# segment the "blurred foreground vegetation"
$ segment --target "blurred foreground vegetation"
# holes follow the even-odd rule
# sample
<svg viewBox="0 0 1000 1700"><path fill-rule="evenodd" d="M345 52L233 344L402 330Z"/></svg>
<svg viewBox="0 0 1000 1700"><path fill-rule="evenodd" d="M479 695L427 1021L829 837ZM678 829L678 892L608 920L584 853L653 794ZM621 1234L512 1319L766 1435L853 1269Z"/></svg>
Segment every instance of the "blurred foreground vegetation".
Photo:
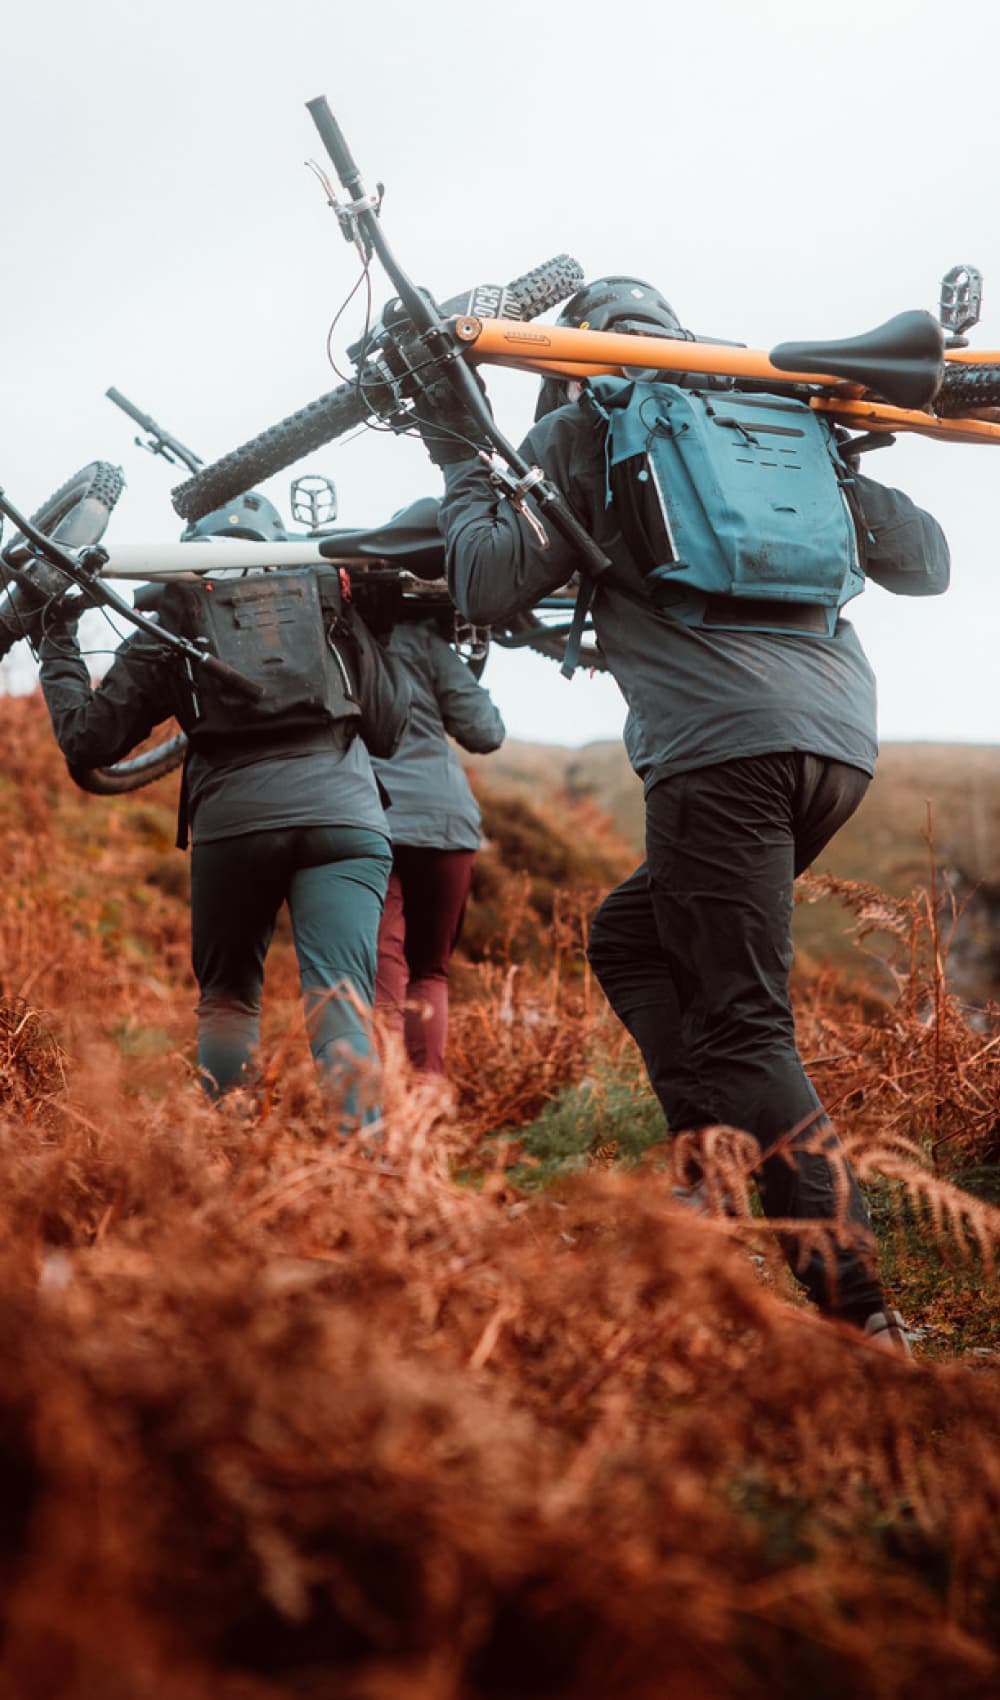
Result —
<svg viewBox="0 0 1000 1700"><path fill-rule="evenodd" d="M550 785L543 809L492 769L480 775L490 848L481 856L453 1011L449 1088L410 1078L386 1040L385 1129L371 1145L335 1141L304 1043L291 942L282 932L268 965L260 1093L211 1109L193 1078L194 988L187 957L186 860L172 849L175 781L117 802L86 797L67 782L36 698L0 702L8 759L0 793L0 1297L0 1692L5 1700L601 1700L924 1700L992 1700L1000 1690L1000 1342L995 1256L1000 1239L1000 1027L995 1007L969 1014L946 976L947 902L850 878L813 881L807 910L858 932L883 965L851 982L815 958L801 961L795 990L801 1043L872 1201L890 1289L916 1334L913 1364L876 1352L801 1303L752 1204L751 1159L738 1133L721 1131L704 1151L745 1209L736 1219L696 1219L674 1204L672 1154L632 1049L589 978L582 944L594 902L636 859L591 798Z"/></svg>

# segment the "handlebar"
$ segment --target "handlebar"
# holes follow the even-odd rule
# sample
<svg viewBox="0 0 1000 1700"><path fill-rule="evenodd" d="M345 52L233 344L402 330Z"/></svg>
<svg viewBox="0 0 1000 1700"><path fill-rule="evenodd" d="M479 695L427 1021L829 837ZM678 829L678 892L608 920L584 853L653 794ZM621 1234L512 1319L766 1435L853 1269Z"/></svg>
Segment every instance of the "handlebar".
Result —
<svg viewBox="0 0 1000 1700"><path fill-rule="evenodd" d="M194 665L203 667L221 677L229 687L252 700L259 700L266 693L259 685L202 650L197 644L163 627L130 604L104 581L97 587L96 581L108 554L99 545L84 547L78 553L65 548L41 531L9 501L0 488L0 512L9 518L36 554L51 564L82 592L87 606L96 600L110 607L119 615Z"/></svg>
<svg viewBox="0 0 1000 1700"><path fill-rule="evenodd" d="M476 423L482 441L489 442L515 474L506 484L506 493L520 507L529 488L536 504L575 548L581 567L597 578L611 563L576 518L555 485L536 468L531 468L499 431L447 322L449 315L462 314L463 302L447 302L444 310L414 284L393 257L378 221L379 202L366 194L360 172L325 97L316 97L306 105L340 182L352 199L346 207L330 197L345 238L359 246L367 256L376 253L396 290L406 318L425 343L431 362L439 368ZM174 509L189 522L202 517L301 456L376 411L397 416L402 427L410 416L401 403L392 374L368 342L364 346L356 380L329 393L177 487L172 494ZM575 262L572 282L555 299L564 299L584 280ZM532 302L531 318L555 301Z"/></svg>
<svg viewBox="0 0 1000 1700"><path fill-rule="evenodd" d="M204 671L213 675L222 683L237 693L252 701L261 701L266 694L266 689L213 655L207 653L202 655L199 664Z"/></svg>
<svg viewBox="0 0 1000 1700"><path fill-rule="evenodd" d="M105 392L106 396L147 433L152 440L145 442L136 437L137 444L154 454L159 454L173 464L179 461L195 474L203 464L202 458L196 454L165 430L149 415L144 413L115 387L111 386Z"/></svg>
<svg viewBox="0 0 1000 1700"><path fill-rule="evenodd" d="M342 184L351 194L360 195L362 191L360 173L338 123L330 109L325 96L319 96L305 103L327 152L333 163Z"/></svg>
<svg viewBox="0 0 1000 1700"><path fill-rule="evenodd" d="M523 512L526 492L574 550L581 569L596 581L612 564L573 513L558 487L538 467L532 467L500 431L467 362L455 356L459 348L436 305L418 289L395 260L379 224L377 203L366 197L361 178L324 96L309 102L307 106L340 179L353 198L351 207L338 210L343 229L346 214L351 226L343 231L349 240L361 240L368 251L375 251L432 358L442 360L441 371L479 431L511 470L511 478L503 477L504 494Z"/></svg>

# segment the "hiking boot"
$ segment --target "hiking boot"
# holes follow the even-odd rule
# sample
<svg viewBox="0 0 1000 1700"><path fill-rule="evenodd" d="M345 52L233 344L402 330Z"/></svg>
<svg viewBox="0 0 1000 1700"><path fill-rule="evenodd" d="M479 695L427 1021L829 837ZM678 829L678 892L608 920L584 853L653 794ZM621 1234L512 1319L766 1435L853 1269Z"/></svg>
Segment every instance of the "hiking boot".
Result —
<svg viewBox="0 0 1000 1700"><path fill-rule="evenodd" d="M863 1330L865 1337L881 1350L912 1359L912 1353L901 1314L898 1310L877 1311L867 1318Z"/></svg>

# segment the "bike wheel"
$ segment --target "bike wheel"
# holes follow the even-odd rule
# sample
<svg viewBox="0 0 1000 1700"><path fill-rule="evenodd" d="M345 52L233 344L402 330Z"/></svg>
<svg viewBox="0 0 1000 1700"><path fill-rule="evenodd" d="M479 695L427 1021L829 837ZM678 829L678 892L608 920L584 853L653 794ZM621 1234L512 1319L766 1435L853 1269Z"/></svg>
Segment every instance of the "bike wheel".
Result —
<svg viewBox="0 0 1000 1700"><path fill-rule="evenodd" d="M137 790L168 774L181 765L187 752L188 741L184 733L179 733L147 750L108 767L88 769L69 766L70 775L79 788L89 793L99 795L120 795Z"/></svg>
<svg viewBox="0 0 1000 1700"><path fill-rule="evenodd" d="M350 382L334 389L241 445L173 490L172 499L174 510L190 523L221 507L278 472L362 423L373 412L356 383Z"/></svg>
<svg viewBox="0 0 1000 1700"><path fill-rule="evenodd" d="M494 627L491 632L492 641L507 649L527 648L538 654L561 663L565 658L572 617L572 605L568 604L566 608L557 611L547 610L542 613L535 610L525 610L516 615L501 629ZM607 671L607 662L592 632L585 630L577 665L585 671Z"/></svg>
<svg viewBox="0 0 1000 1700"><path fill-rule="evenodd" d="M353 380L338 387L250 439L172 490L173 507L179 516L191 523L201 518L363 422L388 400L388 389L371 386L365 391ZM511 315L529 321L558 303L578 288L583 276L577 261L566 255L560 255L509 283L505 292ZM442 313L462 310L467 297L443 304Z"/></svg>
<svg viewBox="0 0 1000 1700"><path fill-rule="evenodd" d="M99 542L125 485L121 468L97 460L84 467L55 491L31 517L33 525L69 548L82 548ZM66 589L66 581L55 567L35 559L28 570L30 582L10 583L0 601L0 657L21 638L37 635L39 614L51 596ZM87 792L110 795L133 791L174 770L183 760L187 742L182 733L143 753L107 768L69 770L75 782ZM20 540L19 533L7 547L15 547Z"/></svg>
<svg viewBox="0 0 1000 1700"><path fill-rule="evenodd" d="M1000 365L973 365L954 361L947 364L939 391L932 404L935 412L941 417L960 417L977 408L1000 406Z"/></svg>
<svg viewBox="0 0 1000 1700"><path fill-rule="evenodd" d="M99 542L125 485L122 469L100 460L83 467L62 485L30 516L34 526L69 548L80 548ZM0 579L4 591L0 598L0 659L21 639L38 637L40 614L51 597L67 590L67 580L53 565L39 559L32 560L16 580L5 572L0 556ZM24 540L18 532L5 547L4 554L14 551Z"/></svg>
<svg viewBox="0 0 1000 1700"><path fill-rule="evenodd" d="M532 320L565 300L579 289L584 281L584 274L579 262L569 255L562 254L523 274L508 285L507 296L519 307L522 320Z"/></svg>
<svg viewBox="0 0 1000 1700"><path fill-rule="evenodd" d="M68 547L84 547L99 541L105 530L111 514L125 487L124 475L121 468L104 461L94 461L72 476L30 517L34 525Z"/></svg>

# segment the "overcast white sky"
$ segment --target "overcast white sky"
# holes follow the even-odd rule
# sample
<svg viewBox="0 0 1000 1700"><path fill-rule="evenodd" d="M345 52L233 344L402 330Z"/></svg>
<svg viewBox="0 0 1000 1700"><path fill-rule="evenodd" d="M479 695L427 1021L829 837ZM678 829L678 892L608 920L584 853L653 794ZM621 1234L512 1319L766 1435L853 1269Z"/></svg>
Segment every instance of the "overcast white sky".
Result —
<svg viewBox="0 0 1000 1700"><path fill-rule="evenodd" d="M1000 347L1000 259L995 122L981 76L993 9L983 0L954 13L926 0L847 0L824 8L793 0L607 1L555 6L513 0L482 10L457 1L344 0L38 0L6 12L0 114L4 410L0 430L0 484L27 509L93 457L122 462L129 483L107 536L121 543L178 536L168 490L182 475L133 447L131 426L102 393L113 383L209 460L335 384L324 350L328 322L356 279L356 263L303 160L322 153L303 102L326 93L369 185L385 181L384 230L402 263L442 298L478 281L504 281L559 251L574 253L589 275L628 270L658 283L693 329L767 348L780 339L852 335L907 307L936 307L940 274L956 263L978 264L987 279L980 347ZM872 458L867 470L903 487L940 517L952 542L955 586L943 601L907 603L870 588L853 613L880 678L882 737L1000 742L1000 695L994 686L1000 603L995 514L1000 448L946 446L913 437ZM617 734L623 716L613 684L581 675L568 685L550 662L495 653L486 677L515 736L573 743ZM298 465L336 478L343 524L372 524L439 483L418 445L367 434ZM500 422L515 440L531 421L535 379L497 373L489 384ZM339 353L361 326L353 308L337 334ZM284 505L288 474L266 487Z"/></svg>

